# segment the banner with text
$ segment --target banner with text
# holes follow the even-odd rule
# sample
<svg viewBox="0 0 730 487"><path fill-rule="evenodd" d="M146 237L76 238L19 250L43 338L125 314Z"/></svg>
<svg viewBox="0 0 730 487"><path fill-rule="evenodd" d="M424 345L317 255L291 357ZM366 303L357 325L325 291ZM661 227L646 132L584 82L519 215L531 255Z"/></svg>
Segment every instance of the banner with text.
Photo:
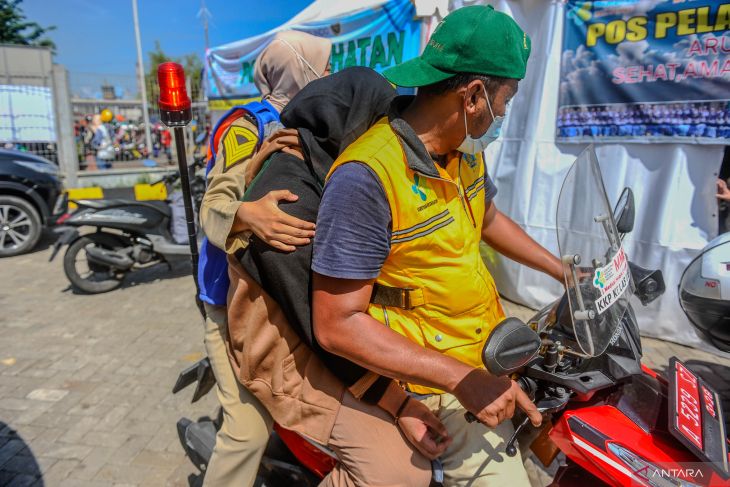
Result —
<svg viewBox="0 0 730 487"><path fill-rule="evenodd" d="M379 7L367 9L339 17L293 25L287 25L259 36L219 47L210 49L206 57L207 88L211 109L223 109L259 95L253 81L255 59L279 30L296 30L332 39L331 65L333 73L350 66L368 66L379 72L389 67L403 62L417 56L420 51L420 34L421 22L415 18L415 10L410 0L392 0Z"/></svg>
<svg viewBox="0 0 730 487"><path fill-rule="evenodd" d="M642 142L664 141L724 144L730 140L730 2L718 0L608 0L596 1L568 0L565 9L565 16L557 129L557 140L568 142L615 140Z"/></svg>

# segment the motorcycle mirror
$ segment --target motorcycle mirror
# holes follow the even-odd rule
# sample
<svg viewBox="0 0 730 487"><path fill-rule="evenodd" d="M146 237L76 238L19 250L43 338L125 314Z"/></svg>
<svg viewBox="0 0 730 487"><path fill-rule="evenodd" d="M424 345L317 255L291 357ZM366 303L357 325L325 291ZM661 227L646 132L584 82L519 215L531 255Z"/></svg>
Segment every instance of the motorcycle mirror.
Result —
<svg viewBox="0 0 730 487"><path fill-rule="evenodd" d="M486 368L490 373L500 376L510 374L525 366L536 354L540 350L541 342L538 334L519 319L512 317L501 321L493 330L485 343L482 353L482 359Z"/></svg>
<svg viewBox="0 0 730 487"><path fill-rule="evenodd" d="M617 229L620 234L625 234L631 232L633 229L635 217L634 195L632 191L629 187L625 187L614 209L614 219Z"/></svg>
<svg viewBox="0 0 730 487"><path fill-rule="evenodd" d="M635 294L640 300L642 305L646 306L664 293L666 289L662 271L660 270L651 270L645 269L629 261L629 268L636 287Z"/></svg>

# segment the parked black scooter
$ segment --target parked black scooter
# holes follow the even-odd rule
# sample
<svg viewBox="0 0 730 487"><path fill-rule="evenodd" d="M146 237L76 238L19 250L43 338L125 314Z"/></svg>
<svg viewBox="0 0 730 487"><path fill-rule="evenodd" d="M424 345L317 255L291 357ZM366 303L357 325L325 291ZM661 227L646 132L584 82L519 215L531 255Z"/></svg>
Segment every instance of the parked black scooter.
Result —
<svg viewBox="0 0 730 487"><path fill-rule="evenodd" d="M59 234L49 261L53 260L63 245L68 245L63 261L65 274L74 287L84 292L92 294L107 292L116 289L121 285L126 274L135 270L148 267L163 262L170 264L170 259L189 258L190 250L187 240L179 243L174 240L171 230L173 221L170 201L160 202L151 202L117 199L105 200L72 200L79 208L55 232ZM189 168L191 191L196 211L200 206L205 190L204 176L195 174L196 170L203 167L205 162L201 156ZM165 184L170 188L180 177L179 171L167 175L152 184ZM96 232L80 234L79 227L96 227Z"/></svg>

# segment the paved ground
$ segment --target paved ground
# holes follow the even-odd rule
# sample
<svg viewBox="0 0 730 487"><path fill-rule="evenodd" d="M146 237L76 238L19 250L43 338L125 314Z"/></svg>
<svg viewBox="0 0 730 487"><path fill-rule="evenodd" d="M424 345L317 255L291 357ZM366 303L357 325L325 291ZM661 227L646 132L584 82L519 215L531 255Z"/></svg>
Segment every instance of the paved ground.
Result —
<svg viewBox="0 0 730 487"><path fill-rule="evenodd" d="M91 296L74 294L69 288L60 259L48 264L50 249L42 249L28 255L0 260L0 451L0 485L28 485L41 474L46 486L134 485L188 485L188 476L198 472L184 455L176 435L175 423L182 415L195 418L216 413L215 394L210 394L193 406L189 402L192 391L186 390L175 396L170 392L179 371L203 356L202 323L193 301L193 283L183 264L172 274L164 267L147 271L128 286L108 294Z"/></svg>
<svg viewBox="0 0 730 487"><path fill-rule="evenodd" d="M59 259L49 264L48 241L32 254L0 260L0 485L91 486L130 485L183 486L198 482L197 471L184 455L176 436L175 423L182 416L196 418L217 413L213 393L192 406L189 402L192 390L173 396L170 390L179 371L202 357L202 324L193 302L193 283L182 262L172 274L164 267L146 271L123 288L104 295L89 296L74 294L69 288ZM716 361L714 356L665 342L645 340L646 363L663 366L670 355ZM516 306L508 305L510 313L528 317L531 312Z"/></svg>

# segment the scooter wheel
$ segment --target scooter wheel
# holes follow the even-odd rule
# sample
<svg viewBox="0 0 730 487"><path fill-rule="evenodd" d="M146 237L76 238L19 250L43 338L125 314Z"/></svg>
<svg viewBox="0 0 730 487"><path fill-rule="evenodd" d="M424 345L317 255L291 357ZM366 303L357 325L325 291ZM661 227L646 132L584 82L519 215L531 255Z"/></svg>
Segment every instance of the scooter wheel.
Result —
<svg viewBox="0 0 730 487"><path fill-rule="evenodd" d="M89 261L85 250L87 246L97 246L111 251L117 246L113 239L103 234L92 234L80 238L70 244L64 256L64 270L67 277L74 287L85 293L96 294L112 291L121 285L124 275L109 267Z"/></svg>

